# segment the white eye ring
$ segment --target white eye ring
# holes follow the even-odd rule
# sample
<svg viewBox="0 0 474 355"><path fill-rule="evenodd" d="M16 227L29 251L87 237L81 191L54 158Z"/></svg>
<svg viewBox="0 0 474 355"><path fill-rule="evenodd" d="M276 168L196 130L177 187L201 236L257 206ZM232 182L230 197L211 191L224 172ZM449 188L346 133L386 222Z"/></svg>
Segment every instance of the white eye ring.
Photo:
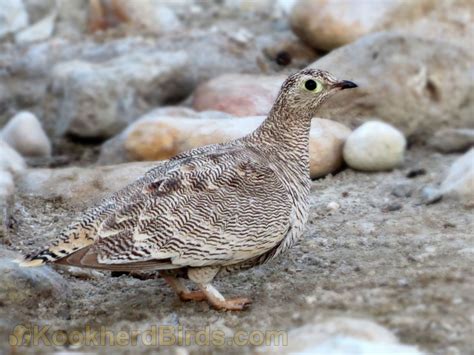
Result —
<svg viewBox="0 0 474 355"><path fill-rule="evenodd" d="M322 91L323 87L322 83L316 80L310 79L309 79L305 81L304 85L305 89L311 92L318 93Z"/></svg>

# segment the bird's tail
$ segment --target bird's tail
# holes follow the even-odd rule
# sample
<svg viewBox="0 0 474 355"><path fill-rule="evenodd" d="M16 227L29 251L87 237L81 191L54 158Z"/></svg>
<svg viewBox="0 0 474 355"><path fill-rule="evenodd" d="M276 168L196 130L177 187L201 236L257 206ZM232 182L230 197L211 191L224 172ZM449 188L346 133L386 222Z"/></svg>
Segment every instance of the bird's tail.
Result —
<svg viewBox="0 0 474 355"><path fill-rule="evenodd" d="M81 249L90 245L94 242L95 228L86 228L80 223L75 223L70 226L63 232L60 235L51 245L43 249L31 253L25 256L24 259L19 261L20 266L25 267L35 267L54 262L67 256Z"/></svg>

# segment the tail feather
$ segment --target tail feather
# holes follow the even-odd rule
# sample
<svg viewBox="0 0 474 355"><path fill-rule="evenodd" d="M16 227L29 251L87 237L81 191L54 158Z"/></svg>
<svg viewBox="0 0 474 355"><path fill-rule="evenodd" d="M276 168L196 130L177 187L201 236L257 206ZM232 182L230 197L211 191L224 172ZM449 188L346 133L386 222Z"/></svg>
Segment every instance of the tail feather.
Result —
<svg viewBox="0 0 474 355"><path fill-rule="evenodd" d="M49 263L53 263L73 253L94 243L94 238L95 230L88 230L82 227L78 224L69 228L59 236L59 238L48 247L29 254L25 256L24 260L20 262L20 266L25 267L34 267L43 265Z"/></svg>

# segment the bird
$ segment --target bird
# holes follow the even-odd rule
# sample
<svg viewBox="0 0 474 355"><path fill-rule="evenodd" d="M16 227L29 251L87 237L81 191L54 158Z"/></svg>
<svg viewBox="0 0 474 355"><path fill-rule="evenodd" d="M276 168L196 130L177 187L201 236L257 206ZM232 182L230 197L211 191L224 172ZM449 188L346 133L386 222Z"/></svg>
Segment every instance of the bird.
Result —
<svg viewBox="0 0 474 355"><path fill-rule="evenodd" d="M121 272L157 271L182 300L207 301L210 306L219 310L244 310L252 301L246 297L226 298L211 284L215 277L261 265L280 256L295 244L302 236L309 212L310 177L309 172L309 137L311 121L324 101L338 92L358 86L352 81L338 79L327 71L315 69L304 69L289 76L284 82L267 117L255 131L241 138L228 142L200 147L181 153L151 169L131 184L105 198L64 229L52 244L25 256L20 265L29 267L51 264L69 265ZM194 290L187 286L188 281L195 285Z"/></svg>

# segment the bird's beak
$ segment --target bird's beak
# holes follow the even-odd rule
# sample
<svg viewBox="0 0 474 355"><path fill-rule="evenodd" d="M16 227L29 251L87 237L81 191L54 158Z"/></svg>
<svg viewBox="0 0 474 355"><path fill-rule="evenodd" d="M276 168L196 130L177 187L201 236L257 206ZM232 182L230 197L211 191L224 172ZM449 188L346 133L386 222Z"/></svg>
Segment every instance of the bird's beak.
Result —
<svg viewBox="0 0 474 355"><path fill-rule="evenodd" d="M337 88L340 90L349 89L358 87L358 85L353 82L346 80L342 80L333 85L333 87Z"/></svg>

